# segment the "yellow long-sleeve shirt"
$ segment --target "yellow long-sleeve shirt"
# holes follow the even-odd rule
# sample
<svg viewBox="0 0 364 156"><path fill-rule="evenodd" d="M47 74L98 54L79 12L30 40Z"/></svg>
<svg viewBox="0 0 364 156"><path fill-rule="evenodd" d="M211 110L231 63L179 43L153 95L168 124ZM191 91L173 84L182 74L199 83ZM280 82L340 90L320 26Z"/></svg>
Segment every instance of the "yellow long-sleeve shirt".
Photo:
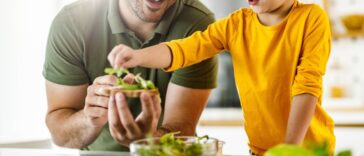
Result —
<svg viewBox="0 0 364 156"><path fill-rule="evenodd" d="M171 48L173 60L171 67L165 70L171 71L197 63L214 55L225 49L231 52L236 84L244 116L244 127L247 133L251 150L255 153L261 155L269 148L280 143L284 143L291 104L293 96L305 93L311 94L319 98L315 112L304 141L321 142L325 140L329 142L331 153L335 147L335 137L333 131L334 123L321 106L322 88L322 78L329 55L331 46L331 35L328 17L319 6L312 4L300 4L296 1L289 14L282 22L273 26L265 26L260 23L256 14L251 9L243 8L233 13L226 18L212 24L203 32L197 32L187 38L166 43Z"/></svg>

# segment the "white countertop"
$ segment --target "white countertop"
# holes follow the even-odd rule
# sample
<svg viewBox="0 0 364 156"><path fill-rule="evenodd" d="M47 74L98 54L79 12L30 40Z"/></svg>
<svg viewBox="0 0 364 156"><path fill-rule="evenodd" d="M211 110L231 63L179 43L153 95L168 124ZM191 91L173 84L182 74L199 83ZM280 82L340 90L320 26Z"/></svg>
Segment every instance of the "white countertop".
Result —
<svg viewBox="0 0 364 156"><path fill-rule="evenodd" d="M226 122L229 124L229 120L230 121L237 126L242 124L243 119L242 110L239 108L206 108L203 112L200 119L200 123L204 124L207 123L207 124L212 123L208 121L219 121L219 123ZM342 109L338 108L326 108L328 114L332 117L335 122L336 126L350 126L354 125L359 126L364 126L364 108L360 108L359 107L355 108Z"/></svg>
<svg viewBox="0 0 364 156"><path fill-rule="evenodd" d="M84 151L69 149L52 150L40 149L21 149L16 148L10 149L12 148L6 149L1 149L0 147L0 156L130 156L129 153L130 152L108 152L88 151Z"/></svg>

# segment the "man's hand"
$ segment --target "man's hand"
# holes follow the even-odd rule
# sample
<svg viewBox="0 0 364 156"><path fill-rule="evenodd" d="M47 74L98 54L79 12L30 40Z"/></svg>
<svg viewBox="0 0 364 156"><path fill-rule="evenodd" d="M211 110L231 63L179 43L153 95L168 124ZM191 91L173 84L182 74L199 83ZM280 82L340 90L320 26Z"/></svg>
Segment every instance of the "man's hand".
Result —
<svg viewBox="0 0 364 156"><path fill-rule="evenodd" d="M156 132L159 118L160 118L161 110L160 102L161 102L159 95L151 95L147 92L143 92L140 97L141 102L142 106L142 111L134 121L134 119L128 107L125 96L121 92L114 95L110 96L109 105L109 111L108 115L109 123L109 127L112 137L120 144L125 146L129 146L130 142L131 142L137 139L144 138L146 134L152 134Z"/></svg>
<svg viewBox="0 0 364 156"><path fill-rule="evenodd" d="M84 113L88 122L89 123L93 126L99 128L103 127L107 122L108 120L108 104L109 98L107 92L107 90L111 88L115 83L117 78L115 76L109 75L105 75L107 76L102 76L95 79L93 84L88 87L87 90L87 95L85 101Z"/></svg>
<svg viewBox="0 0 364 156"><path fill-rule="evenodd" d="M107 110L109 98L105 94L105 90L107 89L116 82L116 77L112 76L102 76L95 79L94 83L92 85L86 84L75 86L69 86L57 84L46 80L46 87L48 103L48 110L46 118L46 123L51 133L53 141L59 146L81 149L89 145L97 139L103 127L107 122Z"/></svg>

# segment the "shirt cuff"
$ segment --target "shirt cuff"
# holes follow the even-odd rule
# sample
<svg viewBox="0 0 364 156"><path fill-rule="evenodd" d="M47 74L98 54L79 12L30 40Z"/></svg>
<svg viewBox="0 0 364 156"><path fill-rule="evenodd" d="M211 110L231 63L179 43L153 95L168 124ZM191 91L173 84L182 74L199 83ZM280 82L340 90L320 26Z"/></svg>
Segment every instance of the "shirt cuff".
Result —
<svg viewBox="0 0 364 156"><path fill-rule="evenodd" d="M182 68L183 62L182 64L183 58L183 56L180 51L181 51L181 50L177 43L176 43L172 41L173 42L166 42L161 44L165 44L170 50L172 59L170 67L164 68L164 71L169 72L176 70L180 68Z"/></svg>
<svg viewBox="0 0 364 156"><path fill-rule="evenodd" d="M294 86L291 93L292 93L292 97L297 95L304 94L310 94L318 98L321 96L322 92L322 91L321 87L313 87L302 85L297 85L295 86Z"/></svg>

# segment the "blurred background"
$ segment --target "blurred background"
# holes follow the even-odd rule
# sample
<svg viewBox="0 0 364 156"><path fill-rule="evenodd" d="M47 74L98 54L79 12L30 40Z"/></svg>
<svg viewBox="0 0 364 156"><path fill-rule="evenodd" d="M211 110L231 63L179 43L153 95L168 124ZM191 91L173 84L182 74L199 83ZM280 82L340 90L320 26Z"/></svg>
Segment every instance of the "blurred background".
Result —
<svg viewBox="0 0 364 156"><path fill-rule="evenodd" d="M45 47L49 28L54 17L63 6L76 0L34 0L30 1L18 0L0 0L0 18L2 22L0 26L0 60L1 64L0 69L3 73L0 79L1 84L0 95L0 147L30 147L35 146L47 148L55 147L49 141L50 136L44 121L47 106L45 93L44 80L41 74L45 51ZM324 99L323 104L336 123L335 132L337 136L337 149L351 149L357 155L364 155L364 150L360 148L364 145L364 20L364 1L360 0L303 0L302 2L319 4L326 10L330 18L333 32L333 38L331 55L327 68L327 72L324 78ZM224 152L230 154L248 154L247 140L242 125L242 116L234 82L231 61L229 53L221 53L219 57L219 86L213 92L209 101L208 107L203 114L198 129L198 133L211 135L226 141ZM244 0L201 0L215 13L217 20L242 7L249 7ZM31 144L35 142L39 144Z"/></svg>

